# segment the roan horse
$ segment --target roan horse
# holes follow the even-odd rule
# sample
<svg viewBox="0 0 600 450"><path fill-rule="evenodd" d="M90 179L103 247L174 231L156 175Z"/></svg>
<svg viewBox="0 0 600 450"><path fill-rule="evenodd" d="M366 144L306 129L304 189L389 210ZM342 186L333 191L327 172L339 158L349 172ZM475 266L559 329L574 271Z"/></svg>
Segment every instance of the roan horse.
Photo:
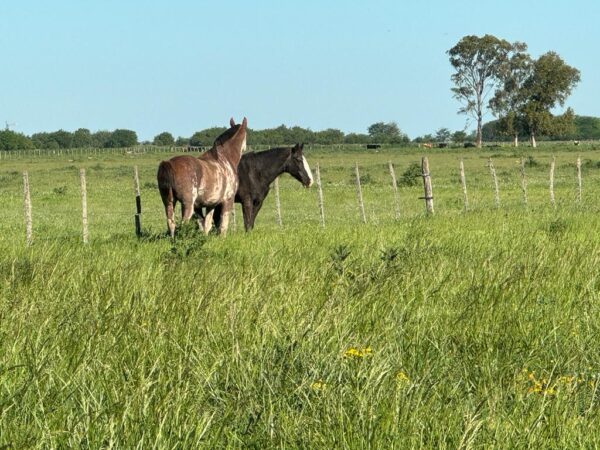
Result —
<svg viewBox="0 0 600 450"><path fill-rule="evenodd" d="M293 147L275 148L258 153L250 152L242 156L238 168L239 185L235 197L235 202L242 204L245 231L252 230L256 217L270 189L270 184L281 174L285 172L289 173L306 187L310 187L313 182L312 172L303 154L303 144L297 144ZM221 216L219 206L215 212L215 221L218 225Z"/></svg>
<svg viewBox="0 0 600 450"><path fill-rule="evenodd" d="M207 234L212 226L214 208L220 206L220 219L219 234L226 234L229 221L229 214L233 207L234 197L238 186L237 169L242 153L246 147L246 139L247 121L244 117L242 124L235 125L233 118L229 121L231 127L218 137L215 141L212 148L196 158L188 155L177 156L167 161L162 161L159 166L157 176L159 190L166 211L168 230L172 238L175 232L174 208L178 200L182 206L182 222L188 222L195 212L198 217L198 224ZM205 206L206 213L202 212Z"/></svg>

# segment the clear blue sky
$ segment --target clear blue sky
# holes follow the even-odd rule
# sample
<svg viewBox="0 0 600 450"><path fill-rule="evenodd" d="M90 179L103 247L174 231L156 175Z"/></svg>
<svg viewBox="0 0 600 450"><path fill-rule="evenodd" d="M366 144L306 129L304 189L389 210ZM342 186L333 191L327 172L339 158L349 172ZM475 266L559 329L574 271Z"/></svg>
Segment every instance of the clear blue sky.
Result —
<svg viewBox="0 0 600 450"><path fill-rule="evenodd" d="M451 70L446 53L463 35L489 33L511 41L525 41L534 57L552 49L581 71L582 81L567 102L577 114L600 116L600 59L596 53L600 37L600 4L599 0L546 1L508 0L502 1L360 1L348 0L260 1L144 0L52 1L0 0L0 123L16 122L15 130L28 134L38 131L129 128L138 132L139 139L149 139L164 130L183 136L213 125L225 126L230 116L247 116L250 128L261 129L285 124L321 129L332 127L348 132L364 132L375 121L394 121L412 138L446 126L452 130L463 129L466 117L455 114L460 105L451 97Z"/></svg>

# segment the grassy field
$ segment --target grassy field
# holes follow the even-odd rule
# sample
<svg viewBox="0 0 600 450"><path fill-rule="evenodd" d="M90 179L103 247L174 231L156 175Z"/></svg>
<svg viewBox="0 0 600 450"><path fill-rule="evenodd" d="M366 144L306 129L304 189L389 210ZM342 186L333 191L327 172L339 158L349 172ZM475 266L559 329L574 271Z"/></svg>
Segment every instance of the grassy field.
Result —
<svg viewBox="0 0 600 450"><path fill-rule="evenodd" d="M240 232L241 214L238 208L238 230L225 238L200 236L193 228L183 229L174 244L162 235L166 227L154 176L161 154L88 155L7 160L0 167L0 341L0 448L386 448L595 447L600 439L600 340L600 232L600 150L592 146L543 148L428 151L437 214L425 217L421 184L400 187L401 219L395 220L386 161L394 161L398 178L411 163L420 161L421 149L391 149L375 153L340 151L307 152L310 164L321 164L327 227L320 228L315 189L304 189L287 175L280 181L284 228L275 224L273 196L268 197L252 234ZM29 170L34 218L34 245L25 247L21 171ZM78 167L86 167L90 218L90 245L81 244ZM133 237L133 164L141 169L145 238ZM361 169L368 222L361 225L352 176L355 161ZM464 214L458 172L458 160L464 157L471 210ZM518 158L531 155L527 168L529 204L522 205ZM487 161L491 155L500 179L501 208L495 208ZM556 156L556 209L549 205L548 173L551 156ZM580 154L583 162L583 202L576 204L575 160Z"/></svg>

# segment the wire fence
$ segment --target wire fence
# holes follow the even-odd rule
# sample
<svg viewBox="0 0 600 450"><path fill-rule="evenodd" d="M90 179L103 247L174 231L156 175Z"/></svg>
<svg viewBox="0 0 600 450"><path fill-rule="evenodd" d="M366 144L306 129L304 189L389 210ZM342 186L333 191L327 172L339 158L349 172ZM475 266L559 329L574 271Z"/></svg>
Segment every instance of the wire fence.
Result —
<svg viewBox="0 0 600 450"><path fill-rule="evenodd" d="M406 183L406 167L401 177L396 176L396 164L391 160L361 167L358 163L344 166L315 164L316 186L312 189L304 189L289 176L282 176L275 185L275 193L268 197L257 221L257 227L282 227L300 224L317 227L353 224L357 226L396 222L426 214L456 214L485 209L546 207L554 209L563 206L589 204L600 184L600 173L590 171L600 168L600 163L579 157L558 167L554 158L546 163L533 165L523 158L516 161L506 158L489 159L483 170L466 171L462 159L456 162L456 167L436 177L436 166L423 157L418 171L412 173L413 182ZM164 209L157 189L154 166L132 166L107 169L94 166L86 172L72 167L56 169L60 176L42 172L0 172L0 199L7 207L0 210L0 230L4 235L21 236L25 244L40 240L75 239L85 242L118 234L130 235L165 232L166 228ZM243 231L241 206L236 205L235 224L231 224L230 231ZM584 169L588 171L588 179L583 177Z"/></svg>
<svg viewBox="0 0 600 450"><path fill-rule="evenodd" d="M108 148L91 147L77 148L53 149L32 149L10 150L0 150L0 160L13 160L37 158L68 157L86 156L113 155L158 154L162 153L166 154L177 153L202 152L208 150L211 146L160 146L146 144L130 147ZM325 151L334 151L345 150L356 151L371 148L375 150L387 149L395 146L392 144L306 144L305 149L312 151L316 150ZM284 145L262 144L249 144L246 151L260 151ZM412 146L417 148L417 143Z"/></svg>

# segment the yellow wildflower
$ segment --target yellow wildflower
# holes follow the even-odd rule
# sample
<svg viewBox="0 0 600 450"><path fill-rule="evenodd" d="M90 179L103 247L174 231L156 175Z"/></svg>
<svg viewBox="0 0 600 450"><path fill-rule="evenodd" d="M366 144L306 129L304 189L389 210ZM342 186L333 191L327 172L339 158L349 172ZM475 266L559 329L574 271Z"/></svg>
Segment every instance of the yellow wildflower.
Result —
<svg viewBox="0 0 600 450"><path fill-rule="evenodd" d="M323 391L327 388L327 384L320 379L315 381L310 385L310 386L312 390L317 391Z"/></svg>
<svg viewBox="0 0 600 450"><path fill-rule="evenodd" d="M359 348L349 347L344 353L344 357L349 358L361 358L372 355L372 351L371 347Z"/></svg>
<svg viewBox="0 0 600 450"><path fill-rule="evenodd" d="M560 376L557 381L562 384L566 384L568 385L573 383L577 379L573 376L566 376L562 375L564 376Z"/></svg>
<svg viewBox="0 0 600 450"><path fill-rule="evenodd" d="M410 384L411 380L405 372L401 370L396 375L396 381L398 386L404 386Z"/></svg>

